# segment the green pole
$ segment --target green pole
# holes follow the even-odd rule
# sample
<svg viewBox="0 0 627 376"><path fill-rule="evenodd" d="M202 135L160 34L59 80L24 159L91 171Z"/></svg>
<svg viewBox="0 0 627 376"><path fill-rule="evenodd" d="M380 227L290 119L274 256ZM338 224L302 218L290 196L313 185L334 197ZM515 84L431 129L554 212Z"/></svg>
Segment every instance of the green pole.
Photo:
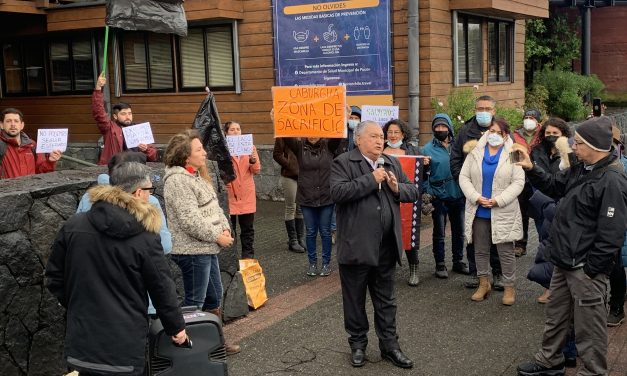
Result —
<svg viewBox="0 0 627 376"><path fill-rule="evenodd" d="M105 30L104 47L103 59L102 70L102 75L106 74L107 64L107 56L108 44L109 26L106 26Z"/></svg>

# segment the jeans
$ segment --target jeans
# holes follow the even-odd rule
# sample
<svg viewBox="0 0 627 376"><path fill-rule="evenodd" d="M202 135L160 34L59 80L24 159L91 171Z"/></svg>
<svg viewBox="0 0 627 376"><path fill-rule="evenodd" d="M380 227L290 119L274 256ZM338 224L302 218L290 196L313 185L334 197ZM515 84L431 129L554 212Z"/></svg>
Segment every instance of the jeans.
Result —
<svg viewBox="0 0 627 376"><path fill-rule="evenodd" d="M444 263L445 259L445 232L447 220L447 215L450 221L452 248L452 259L453 263L463 262L464 231L465 197L450 201L445 201L437 199L433 201L434 210L432 214L433 222L433 234L432 238L433 244L433 253L436 263Z"/></svg>
<svg viewBox="0 0 627 376"><path fill-rule="evenodd" d="M171 256L172 260L178 265L182 273L184 289L184 306L195 306L205 311L220 308L223 291L217 254L189 255L183 255L177 254Z"/></svg>
<svg viewBox="0 0 627 376"><path fill-rule="evenodd" d="M331 234L331 223L334 210L334 204L318 207L301 206L304 218L306 229L306 239L307 251L310 264L317 264L316 242L319 231L322 241L322 261L323 265L329 264L331 260L331 249L332 245Z"/></svg>

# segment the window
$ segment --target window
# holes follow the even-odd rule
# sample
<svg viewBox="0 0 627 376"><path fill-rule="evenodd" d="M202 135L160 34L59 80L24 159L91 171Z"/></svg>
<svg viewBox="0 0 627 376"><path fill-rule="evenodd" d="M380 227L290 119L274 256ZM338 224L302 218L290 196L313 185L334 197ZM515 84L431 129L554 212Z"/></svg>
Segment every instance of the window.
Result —
<svg viewBox="0 0 627 376"><path fill-rule="evenodd" d="M174 87L174 81L172 59L172 41L170 35L162 34L138 32L132 32L123 34L122 41L123 83L124 90L128 92L139 91L171 91Z"/></svg>
<svg viewBox="0 0 627 376"><path fill-rule="evenodd" d="M16 43L6 43L2 44L2 52L3 90L6 95L35 94L45 93L45 72L43 47L41 42L37 41L27 41Z"/></svg>
<svg viewBox="0 0 627 376"><path fill-rule="evenodd" d="M465 15L459 15L457 25L457 36L458 40L457 47L458 79L459 83L467 83L482 82L482 43L481 20L469 17Z"/></svg>
<svg viewBox="0 0 627 376"><path fill-rule="evenodd" d="M201 90L208 86L213 89L234 89L233 38L232 25L222 25L202 28L189 29L188 36L179 40L180 79L179 84L181 90Z"/></svg>
<svg viewBox="0 0 627 376"><path fill-rule="evenodd" d="M512 24L506 22L488 21L488 48L489 52L488 65L488 77L489 81L498 82L510 82L511 73L511 65L513 48L512 47Z"/></svg>
<svg viewBox="0 0 627 376"><path fill-rule="evenodd" d="M94 79L94 57L92 49L92 40L90 36L63 40L55 40L50 42L51 91L54 93L67 93L88 92L92 90L95 84Z"/></svg>

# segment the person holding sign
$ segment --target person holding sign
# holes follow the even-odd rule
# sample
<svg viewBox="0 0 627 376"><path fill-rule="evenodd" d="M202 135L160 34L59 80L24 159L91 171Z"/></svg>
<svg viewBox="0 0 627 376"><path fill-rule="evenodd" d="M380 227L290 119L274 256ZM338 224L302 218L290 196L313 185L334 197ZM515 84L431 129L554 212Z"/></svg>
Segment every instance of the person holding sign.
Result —
<svg viewBox="0 0 627 376"><path fill-rule="evenodd" d="M56 162L61 158L62 152L58 150L55 150L49 154L36 154L36 142L31 139L22 131L24 127L23 115L20 110L13 108L8 108L2 111L2 121L0 135L0 179L13 178L35 174L51 172L55 170Z"/></svg>
<svg viewBox="0 0 627 376"><path fill-rule="evenodd" d="M250 155L231 155L231 157L236 177L234 180L226 185L228 192L230 217L233 231L234 231L233 237L236 238L236 227L238 220L240 227L240 237L242 249L241 258L243 259L254 258L254 215L256 211L256 196L255 185L253 177L259 173L261 169L259 158L256 149L254 145L249 145L253 147ZM230 121L225 123L224 127L224 131L227 136L241 136L241 127L239 123Z"/></svg>
<svg viewBox="0 0 627 376"><path fill-rule="evenodd" d="M104 139L104 147L98 161L98 165L106 165L112 156L124 150L139 151L146 154L148 162L153 162L157 160L157 151L154 145L141 143L136 147L127 148L122 128L133 124L133 115L130 105L123 103L119 103L113 106L112 121L109 117L104 107L104 97L102 92L102 88L106 83L106 77L102 73L98 79L92 97L92 113L93 117L96 121L98 128Z"/></svg>

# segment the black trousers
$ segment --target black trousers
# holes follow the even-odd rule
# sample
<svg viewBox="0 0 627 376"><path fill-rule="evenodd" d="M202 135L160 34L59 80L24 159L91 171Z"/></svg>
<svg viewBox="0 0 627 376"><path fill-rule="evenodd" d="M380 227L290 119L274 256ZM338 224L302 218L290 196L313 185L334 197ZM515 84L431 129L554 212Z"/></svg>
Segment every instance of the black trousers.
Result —
<svg viewBox="0 0 627 376"><path fill-rule="evenodd" d="M378 266L339 264L339 273L341 280L345 329L349 336L348 341L351 349L366 349L368 341L367 335L369 326L365 305L366 299L366 290L368 290L374 307L374 318L375 328L379 341L379 347L381 351L390 351L399 348L396 330L396 314L397 308L395 300L394 279L397 257L396 250L388 247L382 246L380 250L379 262ZM382 244L396 244L392 240Z"/></svg>
<svg viewBox="0 0 627 376"><path fill-rule="evenodd" d="M240 237L242 249L241 259L250 258L254 258L254 212L249 214L235 215L230 215L233 232L233 238L236 238L237 234L236 228L237 222L239 222L240 228Z"/></svg>
<svg viewBox="0 0 627 376"><path fill-rule="evenodd" d="M533 193L533 189L530 183L526 182L522 191L518 198L519 205L521 213L522 220L523 234L523 238L515 242L515 247L519 247L525 249L527 245L528 240L529 220L530 219L529 212L529 201Z"/></svg>
<svg viewBox="0 0 627 376"><path fill-rule="evenodd" d="M614 266L609 278L610 286L610 293L609 306L612 311L622 312L625 300L626 289L625 280L626 279L624 267L622 263L622 259L620 256L620 250L619 252L618 259Z"/></svg>

